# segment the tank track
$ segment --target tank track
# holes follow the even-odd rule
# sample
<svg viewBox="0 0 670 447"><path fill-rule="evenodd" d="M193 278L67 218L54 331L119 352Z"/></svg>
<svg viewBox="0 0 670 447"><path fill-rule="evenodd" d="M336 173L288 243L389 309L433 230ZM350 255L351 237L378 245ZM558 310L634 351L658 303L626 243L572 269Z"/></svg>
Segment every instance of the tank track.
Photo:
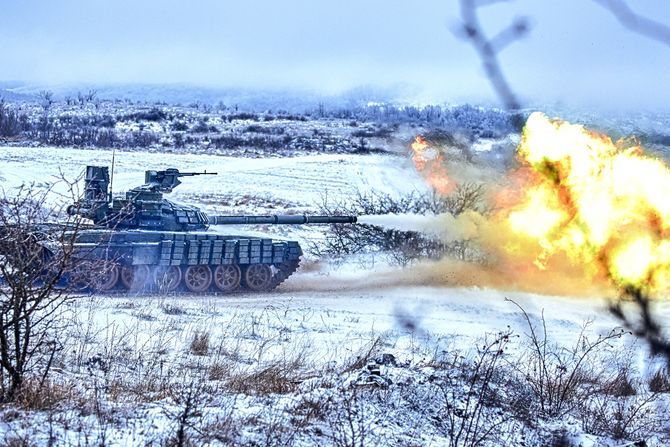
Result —
<svg viewBox="0 0 670 447"><path fill-rule="evenodd" d="M274 289L282 283L298 269L300 263L300 259L295 261L289 262L281 265L278 269L279 270L272 280L272 284L270 290Z"/></svg>
<svg viewBox="0 0 670 447"><path fill-rule="evenodd" d="M208 286L202 290L197 291L189 290L185 284L184 272L182 268L178 286L169 290L164 290L149 278L143 278L143 285L134 288L127 285L122 278L123 274L119 273L117 279L113 279L113 285L108 284L102 288L95 284L93 280L88 279L78 279L74 276L70 276L67 281L72 289L77 292L97 293L119 295L127 294L142 295L164 294L169 295L205 295L220 294L224 295L242 293L259 293L272 291L293 274L299 267L300 259L285 262L275 266L275 272L266 287L259 289L255 289L247 285L244 276L245 266L234 265L240 267L240 277L236 286L230 290L221 290L212 279ZM94 268L88 270L88 276L93 271L100 271ZM270 271L270 265L262 265ZM214 266L208 266L212 271Z"/></svg>
<svg viewBox="0 0 670 447"><path fill-rule="evenodd" d="M69 283L80 291L93 291L97 293L129 293L136 294L149 293L184 294L230 293L245 290L251 292L264 292L274 289L297 270L302 251L297 241L273 240L269 238L239 237L212 233L146 232L112 232L100 230L94 230L80 236L75 244L76 250Z"/></svg>

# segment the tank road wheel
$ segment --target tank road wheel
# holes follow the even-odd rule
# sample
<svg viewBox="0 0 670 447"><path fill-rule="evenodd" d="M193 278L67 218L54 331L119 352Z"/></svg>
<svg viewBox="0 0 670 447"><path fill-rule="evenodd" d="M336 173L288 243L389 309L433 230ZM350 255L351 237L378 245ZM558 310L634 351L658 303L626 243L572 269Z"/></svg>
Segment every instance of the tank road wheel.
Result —
<svg viewBox="0 0 670 447"><path fill-rule="evenodd" d="M184 279L186 287L191 291L197 293L206 291L210 286L212 282L212 271L208 265L192 265L187 268L185 272Z"/></svg>
<svg viewBox="0 0 670 447"><path fill-rule="evenodd" d="M224 292L231 292L239 287L241 280L241 272L239 266L235 264L229 264L225 265L218 265L214 272L214 282L218 289Z"/></svg>
<svg viewBox="0 0 670 447"><path fill-rule="evenodd" d="M112 262L104 262L97 268L91 273L92 277L91 282L92 287L96 290L103 291L108 291L114 288L118 281L120 274L118 265Z"/></svg>
<svg viewBox="0 0 670 447"><path fill-rule="evenodd" d="M159 292L172 292L176 290L180 284L182 279L182 273L179 266L172 265L170 266L163 266L159 267L154 270L154 283Z"/></svg>
<svg viewBox="0 0 670 447"><path fill-rule="evenodd" d="M272 271L269 265L262 264L252 264L247 267L244 274L245 285L252 291L266 291L270 289L272 284Z"/></svg>
<svg viewBox="0 0 670 447"><path fill-rule="evenodd" d="M144 289L150 276L150 271L148 265L137 265L133 266L123 266L120 273L122 283L128 290L137 291Z"/></svg>
<svg viewBox="0 0 670 447"><path fill-rule="evenodd" d="M68 271L68 283L74 292L82 292L93 288L93 278L91 273L93 272L93 263L90 261L77 261L75 265Z"/></svg>

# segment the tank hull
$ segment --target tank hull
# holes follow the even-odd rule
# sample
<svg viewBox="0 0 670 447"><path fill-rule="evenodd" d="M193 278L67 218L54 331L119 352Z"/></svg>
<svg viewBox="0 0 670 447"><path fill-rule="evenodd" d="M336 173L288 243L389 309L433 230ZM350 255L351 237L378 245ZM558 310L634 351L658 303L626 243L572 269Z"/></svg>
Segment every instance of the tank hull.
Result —
<svg viewBox="0 0 670 447"><path fill-rule="evenodd" d="M297 242L254 237L220 234L209 232L179 232L165 231L92 229L83 231L77 237L73 253L74 263L72 281L81 283L83 288L105 291L222 292L226 293L244 289L255 291L267 291L276 287L297 269L302 253L301 247Z"/></svg>

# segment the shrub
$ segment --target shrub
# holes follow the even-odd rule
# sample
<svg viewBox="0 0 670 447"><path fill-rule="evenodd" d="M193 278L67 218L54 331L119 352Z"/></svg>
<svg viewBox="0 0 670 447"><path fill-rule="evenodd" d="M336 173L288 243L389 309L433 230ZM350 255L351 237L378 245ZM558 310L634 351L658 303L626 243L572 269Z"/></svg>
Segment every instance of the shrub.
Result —
<svg viewBox="0 0 670 447"><path fill-rule="evenodd" d="M101 147L108 148L117 147L121 141L114 130L109 130L105 129L97 132L97 137L94 141L94 145L97 147Z"/></svg>
<svg viewBox="0 0 670 447"><path fill-rule="evenodd" d="M128 114L122 117L122 120L138 121L142 120L156 122L163 120L167 118L167 113L163 110L154 107L147 111L141 111L133 113Z"/></svg>
<svg viewBox="0 0 670 447"><path fill-rule="evenodd" d="M60 335L67 324L63 317L65 304L69 299L68 291L58 285L71 270L74 259L74 243L81 227L81 217L69 216L62 207L48 205L52 199L49 192L30 187L21 187L11 195L3 192L0 198L0 227L4 229L0 234L0 277L4 283L0 290L0 319L3 323L0 327L0 401L10 401L14 399L28 380L38 376L41 384L46 384L56 356L64 348ZM51 219L59 219L64 225L41 230L35 229ZM73 195L72 183L65 183ZM45 240L49 242L48 248L42 245ZM77 201L71 196L71 202Z"/></svg>
<svg viewBox="0 0 670 447"><path fill-rule="evenodd" d="M177 121L171 124L171 129L174 131L187 131L188 129L188 125L182 121Z"/></svg>
<svg viewBox="0 0 670 447"><path fill-rule="evenodd" d="M244 131L246 132L259 133L273 135L281 135L285 133L285 128L280 126L264 126L256 124L253 124L246 127Z"/></svg>
<svg viewBox="0 0 670 447"><path fill-rule="evenodd" d="M543 313L540 321L541 329L531 322L530 317L522 307L514 301L507 299L520 310L529 330L528 337L529 347L525 358L517 363L517 368L534 394L540 415L544 417L561 417L570 412L579 403L601 390L600 385L604 371L592 363L610 342L623 336L625 332L621 330L614 330L593 340L588 339L586 331L591 322L585 324L572 348L565 349L549 342L545 319ZM631 392L626 386L627 380L618 382L616 378L608 382L613 392Z"/></svg>
<svg viewBox="0 0 670 447"><path fill-rule="evenodd" d="M579 416L584 430L591 434L612 437L619 440L645 439L661 427L662 421L654 407L659 395L652 393L632 398L615 398L606 395L594 394L587 397L580 405ZM638 445L648 445L643 441L641 441Z"/></svg>
<svg viewBox="0 0 670 447"><path fill-rule="evenodd" d="M129 147L133 147L146 148L158 142L159 139L157 135L151 132L139 131L135 131L128 134L125 139L125 144Z"/></svg>
<svg viewBox="0 0 670 447"><path fill-rule="evenodd" d="M232 114L227 116L227 121L231 122L235 120L250 120L257 121L259 120L259 116L257 114L244 112L239 112L241 113Z"/></svg>
<svg viewBox="0 0 670 447"><path fill-rule="evenodd" d="M191 340L190 350L194 355L203 356L207 355L209 351L210 337L209 333L204 333L196 332L193 337L192 342Z"/></svg>
<svg viewBox="0 0 670 447"><path fill-rule="evenodd" d="M204 119L198 122L191 130L191 131L195 133L199 133L218 132L218 128L217 127L212 125L208 125Z"/></svg>
<svg viewBox="0 0 670 447"><path fill-rule="evenodd" d="M389 127L381 127L377 128L367 127L368 128L358 130L353 132L350 136L357 138L387 138L391 136L394 130Z"/></svg>
<svg viewBox="0 0 670 447"><path fill-rule="evenodd" d="M94 125L96 125L99 127L111 128L115 127L116 123L116 118L115 118L110 115L104 115L101 117L96 117Z"/></svg>

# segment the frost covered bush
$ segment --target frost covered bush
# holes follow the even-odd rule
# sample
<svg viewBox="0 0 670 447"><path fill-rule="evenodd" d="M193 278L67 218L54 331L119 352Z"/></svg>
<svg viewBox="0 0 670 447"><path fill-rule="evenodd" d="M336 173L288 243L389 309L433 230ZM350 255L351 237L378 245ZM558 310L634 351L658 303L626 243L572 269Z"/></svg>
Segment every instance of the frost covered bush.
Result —
<svg viewBox="0 0 670 447"><path fill-rule="evenodd" d="M156 122L164 120L168 118L167 114L164 110L154 107L149 110L144 110L131 113L127 114L120 119L123 121L147 121Z"/></svg>
<svg viewBox="0 0 670 447"><path fill-rule="evenodd" d="M510 397L503 386L515 378L505 371L506 350L512 336L510 330L486 338L477 342L473 353L455 353L449 363L436 363L426 385L408 389L405 398L424 417L433 421L434 429L438 432L454 446L469 446L482 445L487 441L503 439L507 425L512 419L514 414L509 407Z"/></svg>
<svg viewBox="0 0 670 447"><path fill-rule="evenodd" d="M534 404L539 415L543 417L561 417L569 413L580 403L597 392L609 391L611 395L631 393L631 389L627 378L629 373L627 365L623 365L611 371L601 366L602 358L613 341L622 338L626 333L619 328L591 339L588 335L589 321L585 324L571 348L560 347L549 339L544 315L539 322L533 322L525 310L512 301L519 308L527 325L527 347L522 361L517 363L517 370L524 378L534 397Z"/></svg>
<svg viewBox="0 0 670 447"><path fill-rule="evenodd" d="M90 95L80 94L79 101L67 96L62 103L52 97L47 108L43 102L26 103L20 107L27 113L18 114L7 106L0 108L0 136L22 137L27 140L55 146L137 148L161 146L192 151L230 150L252 156L282 153L290 156L298 151L361 154L385 153L389 148L380 145L380 139L392 143L403 136L409 124L418 132L457 134L469 141L480 137L499 138L518 131L510 124L507 112L468 105L449 107L435 106L417 107L411 106L379 105L322 108L317 114L311 111L303 113L276 110L259 113L252 108L225 108L221 114L215 115L208 104L195 103L190 106L174 105L158 102L152 105L119 100L87 99ZM184 132L180 137L173 136L174 132ZM145 133L155 135L155 139L146 137Z"/></svg>
<svg viewBox="0 0 670 447"><path fill-rule="evenodd" d="M611 396L599 394L594 394L586 398L579 405L579 416L583 429L587 432L597 435L611 437L618 440L641 440L648 439L655 433L661 430L665 421L663 414L658 412L659 396L655 393L643 392L638 395L630 396Z"/></svg>
<svg viewBox="0 0 670 447"><path fill-rule="evenodd" d="M0 191L0 298L0 401L7 402L14 400L23 390L25 383L38 383L45 386L59 354L64 348L60 334L69 324L63 316L71 292L60 285L62 279L73 275L72 265L75 240L81 229L81 219L66 213L63 205L49 205L50 191L22 185L17 191ZM59 219L64 225L44 225ZM72 185L62 180L66 187L73 191Z"/></svg>
<svg viewBox="0 0 670 447"><path fill-rule="evenodd" d="M469 241L457 241L446 243L428 235L412 231L404 231L360 223L356 225L331 225L322 242L312 248L315 253L339 257L351 254L374 252L385 253L395 264L406 265L420 258L437 259L446 254L466 260L471 252ZM458 186L454 192L447 196L443 196L433 193L411 193L397 198L386 193L376 192L364 193L360 191L346 202L330 203L325 198L319 209L320 213L327 215L351 214L356 215L415 214L435 214L448 213L456 217L467 210L482 211L484 190L481 185L473 183L463 183Z"/></svg>

